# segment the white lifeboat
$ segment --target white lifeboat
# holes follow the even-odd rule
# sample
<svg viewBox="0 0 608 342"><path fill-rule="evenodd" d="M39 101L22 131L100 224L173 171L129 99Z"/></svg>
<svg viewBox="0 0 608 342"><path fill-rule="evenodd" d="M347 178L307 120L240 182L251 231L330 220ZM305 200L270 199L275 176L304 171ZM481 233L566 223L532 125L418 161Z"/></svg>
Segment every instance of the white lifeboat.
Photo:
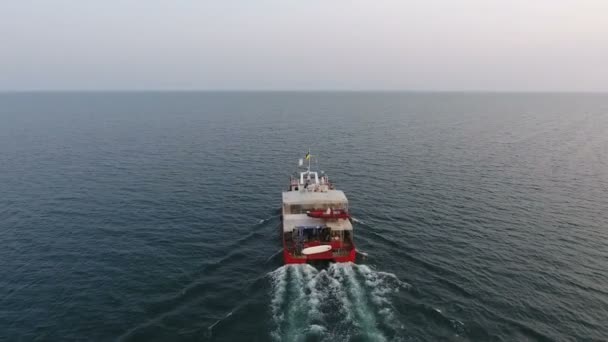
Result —
<svg viewBox="0 0 608 342"><path fill-rule="evenodd" d="M330 251L333 248L329 245L321 245L317 246L305 248L302 250L302 254L307 255L323 253Z"/></svg>

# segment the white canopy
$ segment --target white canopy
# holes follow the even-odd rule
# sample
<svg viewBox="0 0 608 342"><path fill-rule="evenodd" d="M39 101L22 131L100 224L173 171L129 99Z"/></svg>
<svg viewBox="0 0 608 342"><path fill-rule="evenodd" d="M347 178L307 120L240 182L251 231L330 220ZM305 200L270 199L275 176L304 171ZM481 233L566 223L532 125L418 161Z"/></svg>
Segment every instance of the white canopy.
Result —
<svg viewBox="0 0 608 342"><path fill-rule="evenodd" d="M291 232L295 227L300 226L325 226L329 227L333 230L352 230L353 228L351 223L349 219L327 220L319 218L314 218L310 217L305 214L291 214L283 216L283 226L284 232Z"/></svg>
<svg viewBox="0 0 608 342"><path fill-rule="evenodd" d="M282 193L283 199L283 204L290 204L311 205L320 204L343 203L347 203L348 201L343 191L339 190L329 190L324 192L304 191L287 191Z"/></svg>

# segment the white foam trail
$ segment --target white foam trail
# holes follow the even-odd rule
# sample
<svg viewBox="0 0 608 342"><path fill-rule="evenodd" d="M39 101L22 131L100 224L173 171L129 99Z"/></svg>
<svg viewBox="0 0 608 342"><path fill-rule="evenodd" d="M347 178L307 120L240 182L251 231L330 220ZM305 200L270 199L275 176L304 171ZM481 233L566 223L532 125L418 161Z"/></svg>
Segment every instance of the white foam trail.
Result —
<svg viewBox="0 0 608 342"><path fill-rule="evenodd" d="M383 330L392 331L391 336L398 334L399 326L391 300L394 293L409 285L400 281L394 274L374 271L367 265L343 264L332 264L325 270L320 271L309 265L286 265L270 273L272 291L270 304L274 326L271 336L275 341L299 341L311 339L316 340L320 339L329 341L340 340L349 340L353 337L363 337L367 340L380 341L386 340Z"/></svg>
<svg viewBox="0 0 608 342"><path fill-rule="evenodd" d="M303 277L302 273L302 269L299 267L289 267L293 275L293 280L295 280L291 282L291 290L293 301L289 305L290 307L287 321L288 325L287 336L292 337L295 341L298 328L299 323L299 315L298 315L301 303L305 295L302 282Z"/></svg>
<svg viewBox="0 0 608 342"><path fill-rule="evenodd" d="M363 221L353 217L350 218L355 222L363 224L365 224Z"/></svg>
<svg viewBox="0 0 608 342"><path fill-rule="evenodd" d="M303 265L290 265L286 266L291 276L288 295L290 296L288 306L289 308L285 320L287 325L284 336L282 336L281 340L299 341L307 332L310 319L309 308L311 305L309 297L305 291L310 288L310 283L315 279L318 272L314 267L305 264Z"/></svg>
<svg viewBox="0 0 608 342"><path fill-rule="evenodd" d="M208 330L208 334L207 332L208 337L211 337L212 333L214 327L222 321L231 316L234 312L234 309L233 311L229 311L223 318L217 320L207 328Z"/></svg>
<svg viewBox="0 0 608 342"><path fill-rule="evenodd" d="M277 255L283 251L283 248L280 249L272 255L266 259L265 263L266 263L276 256Z"/></svg>
<svg viewBox="0 0 608 342"><path fill-rule="evenodd" d="M340 268L336 266L338 264L332 264L328 270L329 280L330 281L329 286L331 292L334 298L337 298L341 305L340 305L339 309L344 318L346 322L353 322L352 309L352 304L349 299L344 286L343 285L343 275Z"/></svg>
<svg viewBox="0 0 608 342"><path fill-rule="evenodd" d="M271 216L263 219L258 219L257 225L258 224L259 225L269 221L274 217L276 216Z"/></svg>
<svg viewBox="0 0 608 342"><path fill-rule="evenodd" d="M357 249L356 252L356 253L365 257L367 257L370 255L367 252L361 251Z"/></svg>
<svg viewBox="0 0 608 342"><path fill-rule="evenodd" d="M355 306L357 316L364 334L376 341L385 341L386 339L377 326L376 318L374 314L370 309L366 301L365 293L356 276L353 265L340 265L341 268L349 285L349 291Z"/></svg>
<svg viewBox="0 0 608 342"><path fill-rule="evenodd" d="M322 335L326 332L326 328L320 325L315 324L311 324L307 331L315 335Z"/></svg>
<svg viewBox="0 0 608 342"><path fill-rule="evenodd" d="M395 318L391 300L391 296L396 293L402 288L409 288L410 285L399 280L394 274L385 272L373 271L368 265L359 265L357 269L361 275L365 278L365 283L367 287L371 289L370 297L372 301L377 309L377 313L383 318L382 322L394 329L400 329L401 325Z"/></svg>
<svg viewBox="0 0 608 342"><path fill-rule="evenodd" d="M326 297L326 292L323 292L323 289L318 288L321 277L317 269L309 265L303 265L303 269L305 277L306 286L309 292L309 298L308 302L309 308L309 318L318 320L322 322L322 313L320 310L320 306L324 301Z"/></svg>
<svg viewBox="0 0 608 342"><path fill-rule="evenodd" d="M272 338L276 340L280 340L281 332L281 326L284 319L284 314L282 308L285 299L287 282L287 267L282 267L270 273L272 289L273 295L271 299L271 309L273 321L275 325L275 329L271 333Z"/></svg>

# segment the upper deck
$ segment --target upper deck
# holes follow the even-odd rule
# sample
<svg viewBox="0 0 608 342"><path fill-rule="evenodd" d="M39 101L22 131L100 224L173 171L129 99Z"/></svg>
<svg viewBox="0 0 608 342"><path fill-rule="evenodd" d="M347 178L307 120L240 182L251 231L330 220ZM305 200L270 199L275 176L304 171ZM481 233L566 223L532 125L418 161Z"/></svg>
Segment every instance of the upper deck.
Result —
<svg viewBox="0 0 608 342"><path fill-rule="evenodd" d="M283 207L283 214L296 214L305 213L306 210L331 208L336 209L348 209L348 201L343 191L339 190L335 190L326 175L319 176L317 172L308 170L300 173L298 178L294 177L291 178L289 190L282 193Z"/></svg>
<svg viewBox="0 0 608 342"><path fill-rule="evenodd" d="M348 201L344 193L340 190L330 190L323 192L297 191L291 191L283 192L283 215L307 213L305 211L316 209L327 209L327 208L348 210Z"/></svg>
<svg viewBox="0 0 608 342"><path fill-rule="evenodd" d="M315 203L324 204L347 204L348 202L347 198L343 191L339 190L328 190L326 191L287 191L282 193L283 204L289 204L287 205L298 204L306 205L309 204L317 204Z"/></svg>

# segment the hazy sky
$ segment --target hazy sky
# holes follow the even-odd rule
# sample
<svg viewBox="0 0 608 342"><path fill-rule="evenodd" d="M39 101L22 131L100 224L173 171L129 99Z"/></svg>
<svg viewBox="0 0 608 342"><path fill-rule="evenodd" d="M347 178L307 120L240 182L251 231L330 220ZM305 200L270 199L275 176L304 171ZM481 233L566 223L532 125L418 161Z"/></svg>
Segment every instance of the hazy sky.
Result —
<svg viewBox="0 0 608 342"><path fill-rule="evenodd" d="M218 0L214 1L186 0L38 0L0 0L0 90L60 89L221 89L322 89L489 90L608 91L608 0L427 0L423 1L389 0Z"/></svg>

